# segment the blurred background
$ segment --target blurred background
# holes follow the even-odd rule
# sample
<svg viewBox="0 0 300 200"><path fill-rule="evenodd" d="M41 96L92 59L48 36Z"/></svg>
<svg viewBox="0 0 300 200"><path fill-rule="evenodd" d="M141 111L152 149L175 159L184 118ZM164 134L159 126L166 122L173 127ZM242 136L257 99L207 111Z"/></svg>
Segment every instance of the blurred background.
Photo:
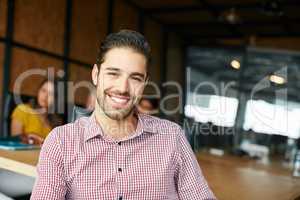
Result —
<svg viewBox="0 0 300 200"><path fill-rule="evenodd" d="M300 0L184 0L90 0L86 1L74 0L0 0L0 73L1 137L10 136L6 125L10 120L11 108L8 109L8 96L15 92L14 87L19 76L30 69L54 70L54 74L70 85L64 89L66 105L64 111L65 123L69 121L73 105L82 106L86 104L89 94L88 88L75 84L84 81L91 82L91 69L96 60L97 48L107 34L124 29L131 29L143 33L148 40L152 49L152 62L149 68L150 79L159 89L159 95L154 86L149 85L144 93L151 99L155 99L158 110L155 115L177 122L186 130L186 135L193 149L203 163L204 173L212 183L212 188L220 199L232 199L237 198L231 193L238 187L234 185L227 190L228 195L218 195L224 193L218 186L225 184L215 180L218 166L223 166L222 157L230 156L224 163L229 169L238 166L252 167L255 172L261 170L280 176L280 180L272 179L262 182L263 186L269 187L270 191L261 191L258 195L265 194L265 199L291 199L300 194L300 181L291 177L299 177L300 165L299 141L300 133L300 76ZM20 93L23 97L35 97L39 86L45 77L32 75L22 81ZM260 180L261 176L256 174L246 181L251 184L255 180ZM271 192L278 189L283 189L281 198ZM225 176L219 179L230 181L231 177ZM237 177L248 177L248 171L243 174ZM290 178L281 183L281 176ZM249 199L259 198L264 196L251 196ZM279 184L285 184L286 190L280 187ZM212 166L216 167L209 170L204 170ZM69 98L71 92L75 99ZM206 159L213 155L212 161ZM247 199L245 194L242 199Z"/></svg>

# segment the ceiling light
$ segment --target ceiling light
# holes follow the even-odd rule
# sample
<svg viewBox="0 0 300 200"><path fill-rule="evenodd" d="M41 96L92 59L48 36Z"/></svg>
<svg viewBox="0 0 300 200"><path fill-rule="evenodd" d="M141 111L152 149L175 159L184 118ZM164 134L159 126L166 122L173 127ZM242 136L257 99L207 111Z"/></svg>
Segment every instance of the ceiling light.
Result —
<svg viewBox="0 0 300 200"><path fill-rule="evenodd" d="M275 83L278 84L283 84L287 81L282 77L277 75L271 75L269 79L270 81Z"/></svg>
<svg viewBox="0 0 300 200"><path fill-rule="evenodd" d="M239 14L237 13L235 8L231 8L230 10L227 10L223 12L220 16L220 20L224 21L230 24L239 24L237 23L241 22L241 18Z"/></svg>
<svg viewBox="0 0 300 200"><path fill-rule="evenodd" d="M231 62L231 66L235 69L239 69L240 67L240 62L236 60L232 60Z"/></svg>
<svg viewBox="0 0 300 200"><path fill-rule="evenodd" d="M282 16L284 14L283 9L283 5L282 7L283 1L281 0L267 0L262 2L262 10L264 14L271 16Z"/></svg>

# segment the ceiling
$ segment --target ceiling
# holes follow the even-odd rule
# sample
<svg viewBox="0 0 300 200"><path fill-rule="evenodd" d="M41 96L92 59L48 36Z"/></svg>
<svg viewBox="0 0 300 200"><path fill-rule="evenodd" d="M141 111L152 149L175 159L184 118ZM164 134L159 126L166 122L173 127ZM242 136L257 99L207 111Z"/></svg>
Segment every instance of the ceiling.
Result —
<svg viewBox="0 0 300 200"><path fill-rule="evenodd" d="M287 97L291 100L300 101L300 53L284 51L262 49L249 47L243 50L236 48L226 48L190 47L189 46L187 54L187 67L207 77L209 82L210 81L217 83L218 88L222 88L221 83L228 85L232 82L231 88L237 90L243 91L249 94L255 92L255 96L261 98L263 95L267 99L274 99L275 96L278 97L286 92L286 96L282 96L283 98ZM287 82L283 84L274 84L269 79L271 75L277 75L284 78ZM231 65L232 60L235 60L239 62L241 66L241 70L234 69ZM196 86L199 82L199 78L194 79ZM205 81L205 78L201 77L201 81Z"/></svg>
<svg viewBox="0 0 300 200"><path fill-rule="evenodd" d="M300 0L183 0L128 0L126 1L135 6L152 18L163 24L169 29L179 34L183 37L191 39L208 38L242 38L251 35L255 35L261 37L300 37L300 28L299 24L300 18ZM232 18L232 12L235 17L233 21L229 19Z"/></svg>
<svg viewBox="0 0 300 200"><path fill-rule="evenodd" d="M183 0L127 0L127 2L139 9L147 16L164 25L164 27L178 34L185 41L194 44L205 41L209 44L220 44L211 42L226 39L246 39L250 40L251 36L262 38L300 38L300 0ZM270 86L262 91L262 95L274 96L274 93L282 88L288 88L288 96L295 100L300 101L300 61L300 54L295 55L288 52L274 52L274 50L265 52L257 50L234 49L231 51L226 48L223 50L219 48L204 50L202 45L202 48L194 50L188 64L201 73L206 74L210 77L214 78L218 81L225 82L236 81L236 89L251 92L261 80L287 67L287 72L284 78L289 81L283 85L270 84ZM235 70L230 67L230 61L234 58L240 60L242 66L240 70ZM232 12L235 17L232 21ZM214 52L215 49L220 52ZM247 62L244 61L246 56Z"/></svg>

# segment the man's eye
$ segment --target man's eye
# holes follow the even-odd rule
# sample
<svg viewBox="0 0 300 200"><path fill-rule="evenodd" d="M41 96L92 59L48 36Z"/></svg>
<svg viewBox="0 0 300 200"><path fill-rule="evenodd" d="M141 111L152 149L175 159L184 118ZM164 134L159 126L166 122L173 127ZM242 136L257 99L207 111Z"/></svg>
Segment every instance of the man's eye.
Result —
<svg viewBox="0 0 300 200"><path fill-rule="evenodd" d="M133 80L141 82L143 81L141 78L137 77L132 77Z"/></svg>
<svg viewBox="0 0 300 200"><path fill-rule="evenodd" d="M108 72L107 74L111 76L117 76L117 73L113 72Z"/></svg>

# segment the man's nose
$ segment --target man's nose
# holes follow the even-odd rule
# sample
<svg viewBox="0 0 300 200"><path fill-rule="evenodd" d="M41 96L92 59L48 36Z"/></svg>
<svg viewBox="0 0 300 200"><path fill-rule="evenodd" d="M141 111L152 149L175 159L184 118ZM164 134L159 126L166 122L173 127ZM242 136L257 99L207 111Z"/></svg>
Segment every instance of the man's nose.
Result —
<svg viewBox="0 0 300 200"><path fill-rule="evenodd" d="M123 93L127 93L129 90L129 86L128 77L124 76L122 77L120 77L116 83L116 85L115 85L119 92Z"/></svg>

